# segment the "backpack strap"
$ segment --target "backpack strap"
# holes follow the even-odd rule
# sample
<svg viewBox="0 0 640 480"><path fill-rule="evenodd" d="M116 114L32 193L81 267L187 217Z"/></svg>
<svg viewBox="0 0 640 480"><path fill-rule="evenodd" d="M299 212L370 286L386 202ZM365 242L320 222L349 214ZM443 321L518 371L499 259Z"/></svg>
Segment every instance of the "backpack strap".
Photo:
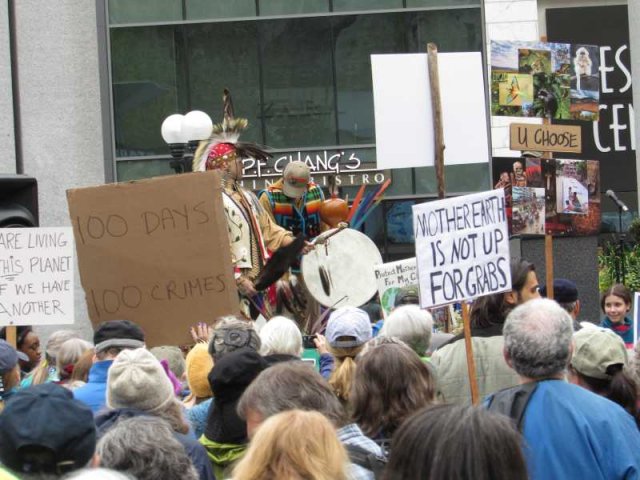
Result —
<svg viewBox="0 0 640 480"><path fill-rule="evenodd" d="M538 382L531 382L501 390L487 398L487 410L494 412L510 417L514 422L518 430L522 433L523 427L524 413L529 402L538 385Z"/></svg>
<svg viewBox="0 0 640 480"><path fill-rule="evenodd" d="M357 445L344 445L352 463L372 472L375 479L382 478L382 474L388 461L387 456L379 456Z"/></svg>

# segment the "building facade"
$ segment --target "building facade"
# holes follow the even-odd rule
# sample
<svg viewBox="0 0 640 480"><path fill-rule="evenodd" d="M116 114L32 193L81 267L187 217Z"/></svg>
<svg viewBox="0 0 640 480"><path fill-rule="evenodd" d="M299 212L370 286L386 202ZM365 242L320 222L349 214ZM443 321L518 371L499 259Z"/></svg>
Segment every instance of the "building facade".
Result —
<svg viewBox="0 0 640 480"><path fill-rule="evenodd" d="M485 51L490 40L535 40L546 35L550 9L625 6L628 2L597 0L249 0L229 2L206 0L60 0L54 3L37 0L11 0L0 6L0 145L5 153L0 160L0 172L30 174L39 180L40 222L42 226L69 225L65 193L66 189L173 173L169 166L170 154L160 135L160 125L167 115L203 109L216 121L221 118L221 92L226 87L232 91L236 114L248 118L251 126L244 139L264 144L274 151L275 159L308 156L315 161L339 154L342 162L358 160L363 167L375 165L375 144L370 59L372 53L423 53L427 42L436 42L441 52ZM393 181L385 202L367 222L365 230L381 248L386 260L412 255L410 205L436 195L436 180L432 167L382 172L383 177L371 175L366 181L376 183L390 175ZM612 187L637 212L636 137L629 132L636 112L626 107L629 140L625 140L626 158L603 170L602 191ZM489 159L478 159L477 164L446 167L446 192L452 195L485 190L491 187ZM639 7L629 2L628 27L631 46L627 69L640 72L640 28ZM491 126L492 151L494 157L515 156L508 148L508 120L493 116ZM344 192L352 198L363 176L344 179ZM76 292L78 321L87 317L79 280ZM615 209L603 206L604 217ZM260 188L264 179L248 186Z"/></svg>

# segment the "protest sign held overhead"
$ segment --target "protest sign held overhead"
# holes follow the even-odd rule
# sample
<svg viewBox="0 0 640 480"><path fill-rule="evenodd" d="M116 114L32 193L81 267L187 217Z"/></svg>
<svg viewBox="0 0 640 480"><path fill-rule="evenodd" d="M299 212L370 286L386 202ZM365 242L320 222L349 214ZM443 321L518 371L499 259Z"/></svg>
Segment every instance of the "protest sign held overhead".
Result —
<svg viewBox="0 0 640 480"><path fill-rule="evenodd" d="M69 324L74 322L74 259L72 230L69 226L55 228L14 228L0 229L0 325L46 325Z"/></svg>
<svg viewBox="0 0 640 480"><path fill-rule="evenodd" d="M93 324L112 319L127 319L139 323L145 331L148 345L184 344L189 342L188 327L194 323L211 321L221 315L237 313L238 307L237 292L233 274L226 221L222 204L221 179L217 171L157 178L143 181L71 190L66 193L75 234L81 280L84 288L90 317Z"/></svg>
<svg viewBox="0 0 640 480"><path fill-rule="evenodd" d="M396 296L401 288L412 285L417 285L418 281L417 272L416 258L402 260L378 265L374 267L375 276L377 284L381 307L385 317L393 310Z"/></svg>
<svg viewBox="0 0 640 480"><path fill-rule="evenodd" d="M419 204L412 207L421 307L426 308L510 290L511 286L509 249L504 190L493 190L486 192Z"/></svg>

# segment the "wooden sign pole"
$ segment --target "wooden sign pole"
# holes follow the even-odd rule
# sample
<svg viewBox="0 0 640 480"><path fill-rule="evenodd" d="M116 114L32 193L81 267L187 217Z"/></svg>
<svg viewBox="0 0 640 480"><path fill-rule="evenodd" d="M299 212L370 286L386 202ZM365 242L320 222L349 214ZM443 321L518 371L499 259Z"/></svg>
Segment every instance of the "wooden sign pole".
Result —
<svg viewBox="0 0 640 480"><path fill-rule="evenodd" d="M553 262L553 239L552 235L547 232L545 235L545 257L546 279L546 294L547 298L552 299L554 298L554 292L553 285L554 281Z"/></svg>
<svg viewBox="0 0 640 480"><path fill-rule="evenodd" d="M11 325L6 327L6 341L15 348L17 349L17 327L13 325Z"/></svg>
<svg viewBox="0 0 640 480"><path fill-rule="evenodd" d="M437 46L430 42L427 46L428 64L433 115L435 134L435 167L437 180L438 196L439 199L445 199L444 161L444 152L445 148L442 119L442 112L440 92L437 53Z"/></svg>
<svg viewBox="0 0 640 480"><path fill-rule="evenodd" d="M468 376L470 380L470 386L472 403L476 406L479 402L479 395L477 379L474 359L472 353L472 343L470 325L469 307L466 301L462 301L462 312L464 331L465 348L467 353L467 360Z"/></svg>
<svg viewBox="0 0 640 480"><path fill-rule="evenodd" d="M427 43L427 51L428 69L433 117L435 140L434 144L435 150L435 166L438 194L439 200L445 199L444 155L444 151L445 147L442 120L442 113L439 80L439 75L437 55L437 46L433 43ZM451 322L449 309L447 309L444 316L445 324L445 332L449 333L451 329Z"/></svg>
<svg viewBox="0 0 640 480"><path fill-rule="evenodd" d="M554 298L554 290L553 286L554 282L553 259L553 237L549 232L545 230L545 260L546 282L546 286L547 298L552 299ZM543 152L542 159L552 159L554 155L549 151ZM542 121L544 125L550 125L550 119L546 118Z"/></svg>
<svg viewBox="0 0 640 480"><path fill-rule="evenodd" d="M427 43L427 54L433 115L435 135L435 166L439 199L445 199L444 156L445 149L442 117L442 109L439 82L438 63L437 55L438 53L437 47L434 43ZM470 321L467 302L463 302L462 306L464 330L466 356L472 400L475 405L479 400L476 372L471 340ZM450 328L448 311L445 322L445 329L448 333Z"/></svg>

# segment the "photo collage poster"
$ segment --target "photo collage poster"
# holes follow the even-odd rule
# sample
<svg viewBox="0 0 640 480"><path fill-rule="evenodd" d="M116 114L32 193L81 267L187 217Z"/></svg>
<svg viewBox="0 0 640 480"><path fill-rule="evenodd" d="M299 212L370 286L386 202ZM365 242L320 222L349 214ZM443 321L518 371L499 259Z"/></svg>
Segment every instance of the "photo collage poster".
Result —
<svg viewBox="0 0 640 480"><path fill-rule="evenodd" d="M496 116L535 117L559 120L572 120L597 121L599 114L599 47L591 45L560 43L531 42L491 41L491 114Z"/></svg>
<svg viewBox="0 0 640 480"><path fill-rule="evenodd" d="M504 188L510 235L541 235L548 234L562 236L583 236L599 234L600 225L600 192L599 161L588 160L545 159L533 157L525 158L494 158L492 169L494 188Z"/></svg>

